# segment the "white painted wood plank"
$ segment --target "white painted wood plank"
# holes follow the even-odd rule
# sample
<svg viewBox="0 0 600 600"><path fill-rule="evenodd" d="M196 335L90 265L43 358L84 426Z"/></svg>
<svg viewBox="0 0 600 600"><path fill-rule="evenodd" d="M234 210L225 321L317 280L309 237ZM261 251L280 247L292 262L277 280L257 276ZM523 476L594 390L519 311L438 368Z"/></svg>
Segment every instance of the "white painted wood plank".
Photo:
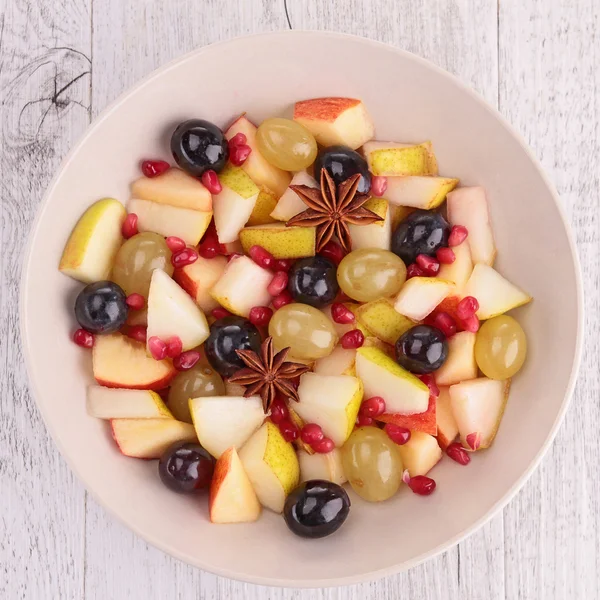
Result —
<svg viewBox="0 0 600 600"><path fill-rule="evenodd" d="M0 261L0 440L0 597L8 599L82 598L83 594L84 489L71 473L48 435L29 392L21 350L17 309L21 258L25 239L40 199L63 156L88 124L90 69L89 55L91 31L87 0L64 2L61 14L49 9L44 1L1 2L0 12Z"/></svg>
<svg viewBox="0 0 600 600"><path fill-rule="evenodd" d="M587 319L584 359L574 400L554 445L530 483L505 510L506 590L508 599L551 598L600 598L600 540L598 530L600 483L596 473L596 465L600 456L598 399L600 395L600 372L598 366L600 330L600 200L599 196L600 114L600 5L592 0L558 2L506 0L500 3L500 109L529 142L555 183L574 229L583 270Z"/></svg>

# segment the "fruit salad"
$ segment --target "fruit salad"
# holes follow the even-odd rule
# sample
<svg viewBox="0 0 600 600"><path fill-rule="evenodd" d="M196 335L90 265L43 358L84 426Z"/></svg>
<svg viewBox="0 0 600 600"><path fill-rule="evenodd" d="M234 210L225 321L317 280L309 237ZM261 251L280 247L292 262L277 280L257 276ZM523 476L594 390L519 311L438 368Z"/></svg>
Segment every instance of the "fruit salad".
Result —
<svg viewBox="0 0 600 600"><path fill-rule="evenodd" d="M435 491L435 466L445 457L465 466L493 443L507 402L511 380L525 362L527 342L523 328L507 312L531 301L531 297L494 268L496 251L486 191L481 187L461 187L458 178L440 175L432 142L377 141L372 118L363 102L353 98L318 98L296 102L292 119L275 116L255 125L244 113L225 129L203 119L182 122L172 134L169 162L156 157L144 160L125 207L118 199L104 198L89 206L66 243L59 270L84 284L75 301L73 342L90 351L95 381L87 390L87 410L91 416L108 421L117 449L127 457L158 460L158 476L167 489L206 501L211 523L240 523L256 521L264 508L281 514L292 533L314 539L334 533L350 516L349 488L366 502L383 502L401 491L427 496Z"/></svg>

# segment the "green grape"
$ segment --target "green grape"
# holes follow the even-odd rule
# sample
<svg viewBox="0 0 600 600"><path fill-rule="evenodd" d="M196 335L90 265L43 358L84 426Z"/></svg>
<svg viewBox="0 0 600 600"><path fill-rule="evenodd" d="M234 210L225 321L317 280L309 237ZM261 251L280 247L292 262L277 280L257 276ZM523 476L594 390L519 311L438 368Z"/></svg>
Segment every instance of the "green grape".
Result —
<svg viewBox="0 0 600 600"><path fill-rule="evenodd" d="M270 164L287 171L299 171L305 169L313 163L317 154L317 144L315 138L306 127L292 120L281 118L272 118L264 121L259 127L256 134L256 139L259 152Z"/></svg>

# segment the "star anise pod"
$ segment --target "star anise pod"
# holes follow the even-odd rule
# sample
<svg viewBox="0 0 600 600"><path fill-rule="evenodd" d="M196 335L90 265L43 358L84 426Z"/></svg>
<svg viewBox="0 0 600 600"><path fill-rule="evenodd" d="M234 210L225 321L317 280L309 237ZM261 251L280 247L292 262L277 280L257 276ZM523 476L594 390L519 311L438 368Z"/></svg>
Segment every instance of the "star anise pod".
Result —
<svg viewBox="0 0 600 600"><path fill-rule="evenodd" d="M362 206L371 196L357 192L361 175L355 174L337 186L326 169L322 168L320 182L320 189L312 188L305 185L294 185L290 186L309 208L286 222L286 226L316 227L317 231L316 240L317 244L316 251L319 252L335 234L346 252L350 252L352 248L352 243L348 225L366 225L384 220L380 216Z"/></svg>
<svg viewBox="0 0 600 600"><path fill-rule="evenodd" d="M309 370L308 366L292 362L284 362L290 348L286 348L275 354L273 344L272 337L267 337L261 346L260 355L252 350L235 350L247 367L242 368L229 378L230 382L247 386L244 396L248 397L259 393L263 402L263 408L266 415L277 393L278 392L298 402L299 398L297 390L290 381Z"/></svg>

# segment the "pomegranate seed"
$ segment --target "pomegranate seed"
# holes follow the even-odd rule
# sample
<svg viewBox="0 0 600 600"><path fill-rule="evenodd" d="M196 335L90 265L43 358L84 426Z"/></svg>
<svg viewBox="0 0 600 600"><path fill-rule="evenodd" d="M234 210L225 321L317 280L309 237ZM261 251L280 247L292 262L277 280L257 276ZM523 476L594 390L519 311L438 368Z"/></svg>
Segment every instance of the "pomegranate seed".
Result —
<svg viewBox="0 0 600 600"><path fill-rule="evenodd" d="M292 266L294 261L290 259L277 259L279 260L275 260L272 266L273 270L278 271L289 271Z"/></svg>
<svg viewBox="0 0 600 600"><path fill-rule="evenodd" d="M427 496L433 493L436 487L436 483L433 479L426 476L418 475L420 476L411 477L409 481L408 480L408 485L413 492L414 493L420 495Z"/></svg>
<svg viewBox="0 0 600 600"><path fill-rule="evenodd" d="M452 316L446 312L441 312L436 314L433 320L432 324L436 327L442 331L447 338L451 337L456 334L457 328L456 323Z"/></svg>
<svg viewBox="0 0 600 600"><path fill-rule="evenodd" d="M166 238L166 244L172 253L177 253L185 249L186 245L185 241L178 237L174 236L170 236Z"/></svg>
<svg viewBox="0 0 600 600"><path fill-rule="evenodd" d="M300 433L300 437L304 443L311 445L322 440L324 436L322 429L318 424L314 423L310 423L303 426Z"/></svg>
<svg viewBox="0 0 600 600"><path fill-rule="evenodd" d="M198 247L198 251L201 256L206 259L211 259L223 253L223 249L220 244L218 238L214 224L212 221L211 223Z"/></svg>
<svg viewBox="0 0 600 600"><path fill-rule="evenodd" d="M388 423L384 426L384 430L387 434L390 439L395 443L399 445L403 445L407 443L411 438L411 434L410 430L404 427L399 426L392 423Z"/></svg>
<svg viewBox="0 0 600 600"><path fill-rule="evenodd" d="M382 197L387 189L388 183L386 177L382 176L373 176L371 180L371 190L372 195L378 197Z"/></svg>
<svg viewBox="0 0 600 600"><path fill-rule="evenodd" d="M171 260L173 267L177 268L181 268L188 265L192 264L197 261L199 256L197 251L192 248L187 248L177 253L172 255Z"/></svg>
<svg viewBox="0 0 600 600"><path fill-rule="evenodd" d="M147 330L146 326L142 325L137 325L129 327L127 332L127 336L139 342L146 343L147 334Z"/></svg>
<svg viewBox="0 0 600 600"><path fill-rule="evenodd" d="M216 320L229 316L231 316L232 312L231 314L227 309L220 307L216 307L218 308L214 308L211 312L211 314Z"/></svg>
<svg viewBox="0 0 600 600"><path fill-rule="evenodd" d="M201 182L208 190L212 195L218 195L222 190L222 186L218 177L217 173L212 169L204 172L201 177Z"/></svg>
<svg viewBox="0 0 600 600"><path fill-rule="evenodd" d="M334 322L340 324L349 324L355 322L355 316L353 312L347 308L344 304L335 302L331 307L331 315Z"/></svg>
<svg viewBox="0 0 600 600"><path fill-rule="evenodd" d="M281 433L283 437L287 442L291 442L297 439L299 435L299 430L297 426L288 419L283 419L279 424L279 428Z"/></svg>
<svg viewBox="0 0 600 600"><path fill-rule="evenodd" d="M277 296L283 292L287 288L288 282L288 273L281 271L275 274L267 288L268 293L272 296Z"/></svg>
<svg viewBox="0 0 600 600"><path fill-rule="evenodd" d="M293 298L288 290L286 290L277 296L273 298L272 303L273 306L276 310L284 306L293 302Z"/></svg>
<svg viewBox="0 0 600 600"><path fill-rule="evenodd" d="M475 333L479 330L480 324L479 319L477 315L473 315L465 319L461 319L460 324L463 330Z"/></svg>
<svg viewBox="0 0 600 600"><path fill-rule="evenodd" d="M456 308L456 314L459 319L466 319L471 316L475 314L479 308L479 304L476 298L472 296L466 296L459 302Z"/></svg>
<svg viewBox="0 0 600 600"><path fill-rule="evenodd" d="M249 250L248 253L251 259L257 264L263 268L268 269L272 268L275 260L272 254L262 247L257 245L253 245Z"/></svg>
<svg viewBox="0 0 600 600"><path fill-rule="evenodd" d="M138 233L138 226L137 228L138 218L135 213L129 213L125 219L122 225L122 236L126 239L130 238Z"/></svg>
<svg viewBox="0 0 600 600"><path fill-rule="evenodd" d="M285 420L289 418L289 412L287 407L284 401L277 397L273 402L271 406L271 410L270 417L273 423L278 424Z"/></svg>
<svg viewBox="0 0 600 600"><path fill-rule="evenodd" d="M373 418L359 413L356 420L356 425L359 427L366 426L370 426L374 424L374 420Z"/></svg>
<svg viewBox="0 0 600 600"><path fill-rule="evenodd" d="M85 348L92 348L94 344L94 336L89 332L81 328L75 331L72 337L73 341L79 346Z"/></svg>
<svg viewBox="0 0 600 600"><path fill-rule="evenodd" d="M344 334L341 338L340 343L344 349L353 349L360 348L364 343L365 337L361 330L355 329Z"/></svg>
<svg viewBox="0 0 600 600"><path fill-rule="evenodd" d="M161 360L167 357L167 344L157 336L153 336L148 339L148 348L152 356L156 360Z"/></svg>
<svg viewBox="0 0 600 600"><path fill-rule="evenodd" d="M200 352L194 350L190 350L185 352L180 353L177 357L174 358L173 363L174 367L179 371L185 371L189 370L194 367L201 357Z"/></svg>
<svg viewBox="0 0 600 600"><path fill-rule="evenodd" d="M413 263L408 266L407 271L407 279L409 279L413 277L422 277L426 276L425 272L415 263Z"/></svg>
<svg viewBox="0 0 600 600"><path fill-rule="evenodd" d="M331 452L335 447L334 442L329 438L324 437L323 439L317 442L312 445L313 450L318 453L325 454Z"/></svg>
<svg viewBox="0 0 600 600"><path fill-rule="evenodd" d="M162 174L171 168L168 162L161 160L146 160L142 162L141 169L143 173L146 177L152 178Z"/></svg>
<svg viewBox="0 0 600 600"><path fill-rule="evenodd" d="M460 245L468 236L468 232L467 228L461 225L454 225L451 230L448 241L448 246L452 247Z"/></svg>
<svg viewBox="0 0 600 600"><path fill-rule="evenodd" d="M456 442L449 445L446 450L446 454L452 459L462 465L466 465L469 464L471 459L468 452L458 443Z"/></svg>
<svg viewBox="0 0 600 600"><path fill-rule="evenodd" d="M182 352L182 339L178 336L172 336L167 342L167 357L171 358L175 358L179 356Z"/></svg>
<svg viewBox="0 0 600 600"><path fill-rule="evenodd" d="M249 145L244 144L240 145L230 146L229 160L233 165L237 166L241 166L247 159L253 150Z"/></svg>
<svg viewBox="0 0 600 600"><path fill-rule="evenodd" d="M143 296L138 293L133 293L126 297L126 304L133 310L142 310L145 305L145 300Z"/></svg>
<svg viewBox="0 0 600 600"><path fill-rule="evenodd" d="M328 241L318 254L323 257L328 259L336 265L340 265L339 264L345 255L343 248L337 243L333 241Z"/></svg>
<svg viewBox="0 0 600 600"><path fill-rule="evenodd" d="M233 147L241 145L245 145L247 143L247 139L246 135L240 132L235 135L228 141L228 145L230 149Z"/></svg>
<svg viewBox="0 0 600 600"><path fill-rule="evenodd" d="M437 250L436 255L437 260L442 264L451 264L456 261L456 257L454 252L451 248L443 247Z"/></svg>
<svg viewBox="0 0 600 600"><path fill-rule="evenodd" d="M424 254L419 254L416 259L417 265L424 271L425 275L435 275L439 272L440 264L437 259Z"/></svg>
<svg viewBox="0 0 600 600"><path fill-rule="evenodd" d="M257 326L263 326L268 324L273 315L273 311L271 308L264 306L259 306L251 308L249 315L249 321Z"/></svg>
<svg viewBox="0 0 600 600"><path fill-rule="evenodd" d="M375 396L363 401L360 408L360 414L365 416L372 417L376 417L384 413L386 409L386 404L384 398L377 396Z"/></svg>
<svg viewBox="0 0 600 600"><path fill-rule="evenodd" d="M439 397L440 393L439 387L437 385L434 376L430 374L419 375L419 379L426 384L429 389L430 395L436 398Z"/></svg>
<svg viewBox="0 0 600 600"><path fill-rule="evenodd" d="M481 444L481 434L478 432L474 432L467 435L465 439L467 444L472 451L476 451L480 448Z"/></svg>

